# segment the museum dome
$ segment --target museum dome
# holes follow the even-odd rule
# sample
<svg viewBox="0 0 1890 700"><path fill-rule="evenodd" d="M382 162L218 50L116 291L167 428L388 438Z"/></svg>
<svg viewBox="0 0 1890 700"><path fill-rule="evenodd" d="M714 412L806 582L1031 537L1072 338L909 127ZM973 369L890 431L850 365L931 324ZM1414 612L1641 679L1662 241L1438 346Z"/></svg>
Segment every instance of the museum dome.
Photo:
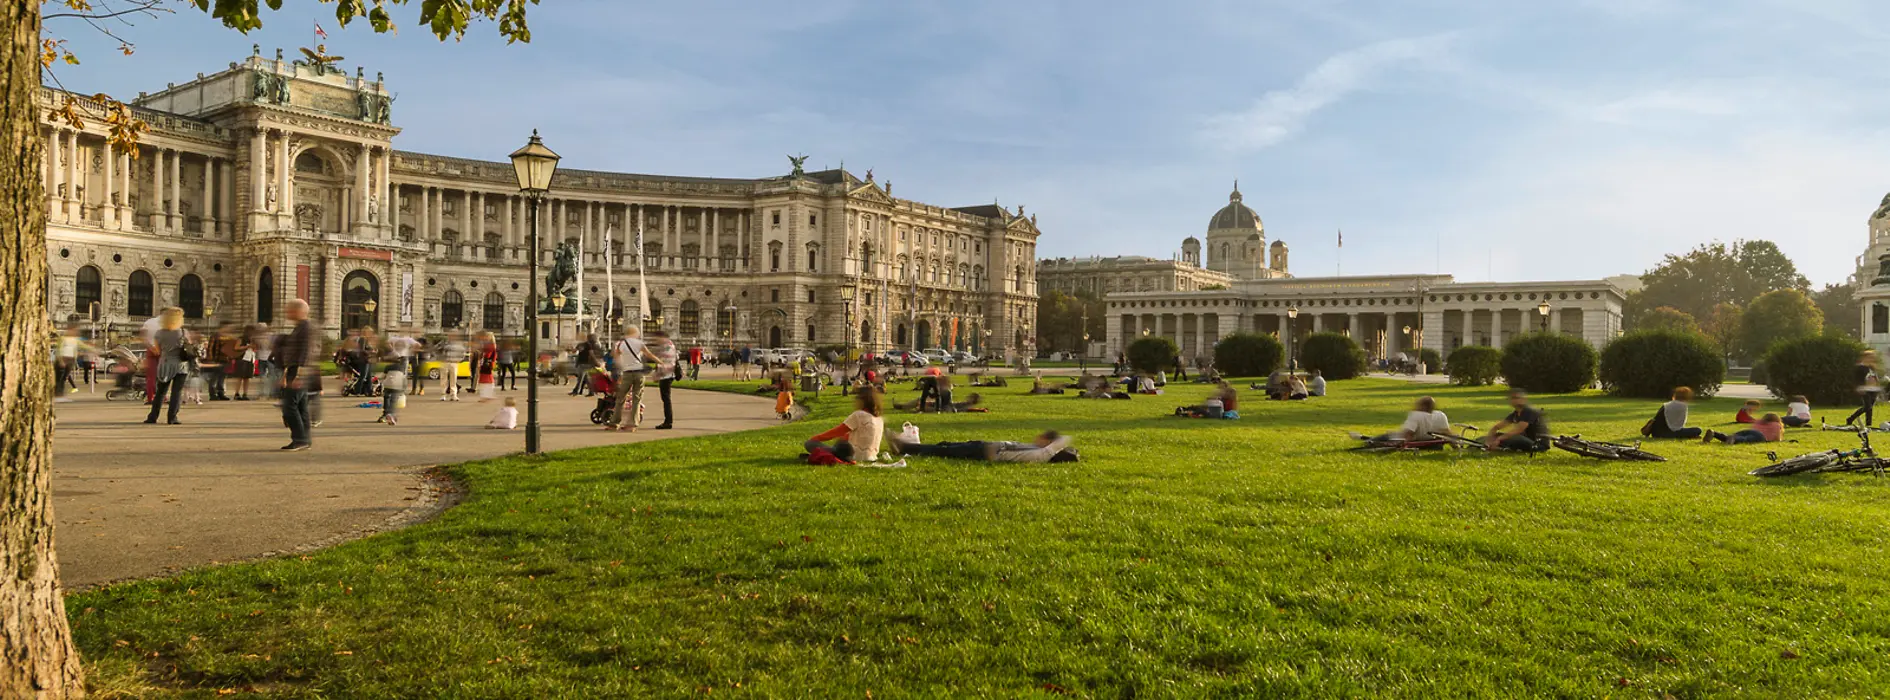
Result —
<svg viewBox="0 0 1890 700"><path fill-rule="evenodd" d="M1218 211L1212 218L1208 227L1209 231L1233 229L1244 229L1263 230L1264 226L1258 214L1253 210L1242 203L1242 197L1237 184L1229 197L1229 204Z"/></svg>

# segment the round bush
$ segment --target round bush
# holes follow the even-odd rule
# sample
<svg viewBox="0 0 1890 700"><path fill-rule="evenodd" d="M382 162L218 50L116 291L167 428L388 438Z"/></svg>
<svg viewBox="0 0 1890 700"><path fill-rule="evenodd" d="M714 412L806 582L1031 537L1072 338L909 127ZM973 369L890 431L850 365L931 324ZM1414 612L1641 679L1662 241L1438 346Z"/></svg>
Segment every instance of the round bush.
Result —
<svg viewBox="0 0 1890 700"><path fill-rule="evenodd" d="M1445 364L1443 356L1437 350L1429 348L1421 348L1416 354L1418 361L1424 363L1426 368L1426 374L1445 374Z"/></svg>
<svg viewBox="0 0 1890 700"><path fill-rule="evenodd" d="M1452 384L1462 386L1486 386L1492 384L1501 373L1502 351L1494 348L1478 345L1467 345L1454 350L1449 356L1447 370Z"/></svg>
<svg viewBox="0 0 1890 700"><path fill-rule="evenodd" d="M1857 383L1852 374L1854 366L1867 346L1847 336L1815 336L1782 341L1774 344L1761 361L1768 389L1776 396L1787 400L1794 395L1805 395L1813 404L1844 405L1857 402Z"/></svg>
<svg viewBox="0 0 1890 700"><path fill-rule="evenodd" d="M1633 332L1615 340L1600 354L1600 378L1605 389L1618 396L1664 399L1678 386L1691 387L1698 395L1709 396L1717 391L1724 378L1724 369L1718 349L1705 337L1695 333L1656 330Z"/></svg>
<svg viewBox="0 0 1890 700"><path fill-rule="evenodd" d="M1366 366L1365 352L1349 337L1338 333L1314 333L1299 344L1299 357L1301 366L1308 370L1319 370L1327 380L1340 380L1354 378L1363 372Z"/></svg>
<svg viewBox="0 0 1890 700"><path fill-rule="evenodd" d="M1240 333L1222 338L1214 347L1214 365L1224 376L1239 377L1256 377L1267 376L1282 365L1285 351L1281 343L1274 336L1250 333Z"/></svg>
<svg viewBox="0 0 1890 700"><path fill-rule="evenodd" d="M1130 364L1135 370L1148 374L1174 370L1174 360L1178 353L1178 348L1172 340L1162 336L1148 336L1136 340L1127 348L1127 358Z"/></svg>
<svg viewBox="0 0 1890 700"><path fill-rule="evenodd" d="M1574 336L1551 333L1531 333L1511 340L1504 348L1501 360L1501 373L1509 386L1534 393L1569 393L1579 391L1593 383L1597 374L1598 355L1588 343Z"/></svg>

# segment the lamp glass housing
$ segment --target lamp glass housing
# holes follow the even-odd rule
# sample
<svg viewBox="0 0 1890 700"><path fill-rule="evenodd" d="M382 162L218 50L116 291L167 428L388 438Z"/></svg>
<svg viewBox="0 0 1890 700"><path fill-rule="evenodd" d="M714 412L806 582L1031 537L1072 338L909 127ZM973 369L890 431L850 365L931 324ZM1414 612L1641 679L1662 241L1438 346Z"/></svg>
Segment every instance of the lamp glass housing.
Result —
<svg viewBox="0 0 1890 700"><path fill-rule="evenodd" d="M544 192L549 190L557 165L561 157L544 145L535 128L528 144L509 155L515 169L519 190L527 192Z"/></svg>

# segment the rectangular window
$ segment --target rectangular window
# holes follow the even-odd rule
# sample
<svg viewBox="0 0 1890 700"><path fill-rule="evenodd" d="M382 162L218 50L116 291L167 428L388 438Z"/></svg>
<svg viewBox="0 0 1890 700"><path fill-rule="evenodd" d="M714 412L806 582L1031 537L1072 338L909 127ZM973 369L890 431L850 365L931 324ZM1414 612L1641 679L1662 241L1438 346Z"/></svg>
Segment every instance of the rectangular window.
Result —
<svg viewBox="0 0 1890 700"><path fill-rule="evenodd" d="M811 214L809 216L809 226L817 226L817 215Z"/></svg>
<svg viewBox="0 0 1890 700"><path fill-rule="evenodd" d="M807 290L807 303L815 303L816 299L814 290L809 289L811 290Z"/></svg>
<svg viewBox="0 0 1890 700"><path fill-rule="evenodd" d="M780 289L771 289L771 303L778 303L780 300Z"/></svg>
<svg viewBox="0 0 1890 700"><path fill-rule="evenodd" d="M781 226L781 215L779 210L771 210L771 220L772 226L777 227Z"/></svg>
<svg viewBox="0 0 1890 700"><path fill-rule="evenodd" d="M1890 306L1882 303L1873 303L1872 312L1871 333L1876 334L1890 333Z"/></svg>
<svg viewBox="0 0 1890 700"><path fill-rule="evenodd" d="M456 201L452 200L444 200L441 204L443 214L448 215L453 215L456 211Z"/></svg>

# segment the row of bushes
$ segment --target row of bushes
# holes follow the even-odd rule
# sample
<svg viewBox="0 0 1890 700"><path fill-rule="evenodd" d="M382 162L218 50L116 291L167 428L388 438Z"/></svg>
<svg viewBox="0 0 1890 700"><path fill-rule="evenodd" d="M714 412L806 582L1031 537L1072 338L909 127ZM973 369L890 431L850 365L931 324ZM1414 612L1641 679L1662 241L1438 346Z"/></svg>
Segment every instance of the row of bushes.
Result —
<svg viewBox="0 0 1890 700"><path fill-rule="evenodd" d="M1443 364L1455 384L1469 386L1493 385L1500 377L1513 387L1536 393L1567 393L1581 390L1599 380L1604 389L1615 395L1664 399L1675 387L1688 386L1703 397L1716 393L1724 380L1724 367L1719 351L1703 335L1681 331L1656 330L1631 333L1616 340L1599 353L1576 336L1536 332L1515 338L1502 349L1467 345L1452 352L1447 363L1438 363L1434 350L1420 356L1433 369ZM1865 346L1852 338L1837 336L1817 336L1779 342L1762 359L1765 385L1777 396L1804 395L1819 403L1849 403L1855 396L1854 364ZM1228 376L1264 376L1285 365L1287 352L1272 335L1244 333L1223 337L1214 348L1215 365ZM1367 366L1366 354L1348 335L1316 332L1298 346L1300 368L1320 371L1331 380L1350 379L1363 373ZM1131 365L1146 371L1165 370L1177 354L1173 342L1160 336L1139 339L1127 349Z"/></svg>

